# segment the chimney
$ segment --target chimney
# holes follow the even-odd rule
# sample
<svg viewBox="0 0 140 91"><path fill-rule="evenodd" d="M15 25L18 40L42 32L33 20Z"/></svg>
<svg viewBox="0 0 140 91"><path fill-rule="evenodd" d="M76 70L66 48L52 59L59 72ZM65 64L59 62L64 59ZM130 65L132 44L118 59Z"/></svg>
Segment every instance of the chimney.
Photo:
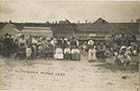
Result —
<svg viewBox="0 0 140 91"><path fill-rule="evenodd" d="M7 23L7 20L4 22Z"/></svg>
<svg viewBox="0 0 140 91"><path fill-rule="evenodd" d="M80 20L78 20L78 25L80 22Z"/></svg>
<svg viewBox="0 0 140 91"><path fill-rule="evenodd" d="M85 23L89 22L87 21L89 20L85 20Z"/></svg>
<svg viewBox="0 0 140 91"><path fill-rule="evenodd" d="M140 23L140 19L136 19L136 23Z"/></svg>
<svg viewBox="0 0 140 91"><path fill-rule="evenodd" d="M12 23L12 20L9 20L9 23Z"/></svg>
<svg viewBox="0 0 140 91"><path fill-rule="evenodd" d="M55 21L55 24L57 24L57 21Z"/></svg>
<svg viewBox="0 0 140 91"><path fill-rule="evenodd" d="M133 19L131 19L131 23L133 23Z"/></svg>

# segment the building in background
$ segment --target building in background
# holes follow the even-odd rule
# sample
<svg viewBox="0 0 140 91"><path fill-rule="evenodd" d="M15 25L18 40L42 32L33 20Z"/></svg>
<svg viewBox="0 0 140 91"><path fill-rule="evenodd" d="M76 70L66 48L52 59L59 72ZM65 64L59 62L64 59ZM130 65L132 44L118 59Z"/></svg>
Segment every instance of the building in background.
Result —
<svg viewBox="0 0 140 91"><path fill-rule="evenodd" d="M9 35L14 35L19 34L19 31L14 24L8 23L6 23L0 30L0 37L4 36L6 33L11 34Z"/></svg>
<svg viewBox="0 0 140 91"><path fill-rule="evenodd" d="M139 19L135 20L137 21L132 21L125 23L111 23L101 18L98 18L95 22L91 23L89 23L86 19L86 22L84 23L71 23L69 20L65 19L65 21L61 21L54 23L13 23L15 22L6 23L0 22L0 28L1 32L0 34L4 34L4 33L8 32L12 34L14 34L18 33L18 30L22 33L26 35L31 35L29 34L36 36L40 36L53 37L51 36L58 38L66 37L68 38L75 37L79 40L87 40L91 39L96 40L106 40L104 39L109 38L112 36L124 35L127 36L135 36L138 40L139 36L139 30L140 26Z"/></svg>
<svg viewBox="0 0 140 91"><path fill-rule="evenodd" d="M91 39L96 40L105 40L106 37L111 37L112 29L112 27L108 22L101 18L99 18L93 23L83 23L77 24L77 28L76 29L77 31L75 33L76 38L80 40L87 40Z"/></svg>
<svg viewBox="0 0 140 91"><path fill-rule="evenodd" d="M39 27L33 26L35 27L24 27L20 32L20 33L25 35L26 36L30 36L28 35L35 36L40 36L49 37L53 37L53 33L52 32L51 27Z"/></svg>
<svg viewBox="0 0 140 91"><path fill-rule="evenodd" d="M71 24L52 24L51 26L53 33L54 37L57 38L67 37L68 38L72 38L72 36L75 36L76 26L76 24L75 24L69 23Z"/></svg>

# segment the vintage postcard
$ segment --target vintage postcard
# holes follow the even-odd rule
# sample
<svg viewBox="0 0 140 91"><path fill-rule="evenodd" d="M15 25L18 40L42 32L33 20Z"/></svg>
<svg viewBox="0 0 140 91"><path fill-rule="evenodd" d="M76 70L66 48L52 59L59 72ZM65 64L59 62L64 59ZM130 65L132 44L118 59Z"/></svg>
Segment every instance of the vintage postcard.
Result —
<svg viewBox="0 0 140 91"><path fill-rule="evenodd" d="M140 69L139 71L140 63L139 57L140 55L140 34L139 36L140 28L140 1L108 1L72 0L62 0L58 1L54 0L0 0L0 90L21 91L30 91L34 90L37 91L68 91L140 91Z"/></svg>

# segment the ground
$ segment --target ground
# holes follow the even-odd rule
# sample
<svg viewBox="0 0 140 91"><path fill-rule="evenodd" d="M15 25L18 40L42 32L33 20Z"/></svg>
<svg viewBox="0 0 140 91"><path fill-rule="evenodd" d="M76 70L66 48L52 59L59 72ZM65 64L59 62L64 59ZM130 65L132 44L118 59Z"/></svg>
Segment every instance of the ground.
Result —
<svg viewBox="0 0 140 91"><path fill-rule="evenodd" d="M41 59L33 60L26 62L26 60L14 60L10 58L9 59L0 57L0 89L7 90L34 90L55 91L138 91L139 89L139 72L133 69L134 70L124 70L121 68L117 69L112 63L111 59L109 59L105 62L88 62L86 58L82 58L82 60L80 61L71 61L53 60L49 60Z"/></svg>

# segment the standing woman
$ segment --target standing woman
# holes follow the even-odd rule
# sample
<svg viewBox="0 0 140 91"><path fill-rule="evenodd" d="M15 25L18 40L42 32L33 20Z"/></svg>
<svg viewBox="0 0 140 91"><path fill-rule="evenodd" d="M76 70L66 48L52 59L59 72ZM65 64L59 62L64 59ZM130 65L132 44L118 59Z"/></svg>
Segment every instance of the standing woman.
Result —
<svg viewBox="0 0 140 91"><path fill-rule="evenodd" d="M3 55L5 57L10 57L11 55L12 44L11 41L10 36L11 35L7 34L6 33L5 38L3 42L4 47L3 45L4 48Z"/></svg>
<svg viewBox="0 0 140 91"><path fill-rule="evenodd" d="M97 59L96 56L97 49L96 51L96 46L94 46L90 48L88 52L88 60L91 61L95 61Z"/></svg>
<svg viewBox="0 0 140 91"><path fill-rule="evenodd" d="M24 58L26 57L26 48L27 44L26 46L26 40L24 35L21 35L21 38L19 40L19 55L18 53L19 58L23 59Z"/></svg>
<svg viewBox="0 0 140 91"><path fill-rule="evenodd" d="M37 46L38 42L36 38L34 37L32 37L32 44L31 42L32 46L32 59L35 59L37 56Z"/></svg>

